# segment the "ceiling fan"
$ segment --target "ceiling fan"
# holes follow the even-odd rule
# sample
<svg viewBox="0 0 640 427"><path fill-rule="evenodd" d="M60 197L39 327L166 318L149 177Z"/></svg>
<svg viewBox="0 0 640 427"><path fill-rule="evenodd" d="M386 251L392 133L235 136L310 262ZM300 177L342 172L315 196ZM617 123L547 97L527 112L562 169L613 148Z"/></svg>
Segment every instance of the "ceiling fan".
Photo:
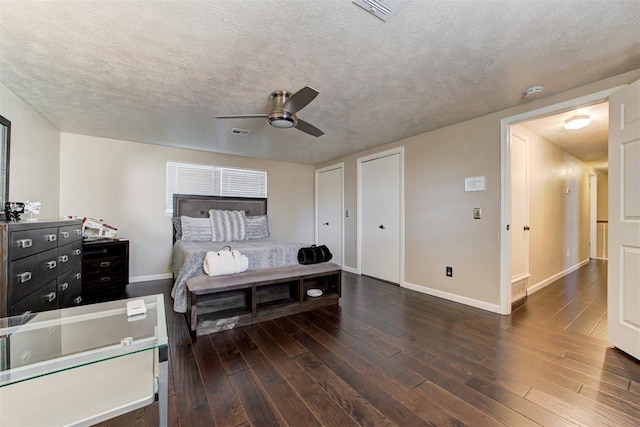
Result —
<svg viewBox="0 0 640 427"><path fill-rule="evenodd" d="M220 119L257 118L267 118L267 122L272 126L279 128L289 128L293 127L313 136L318 137L324 134L324 132L307 122L297 118L296 113L307 105L320 93L308 86L306 86L293 94L283 90L279 90L271 93L270 97L272 102L272 107L270 112L266 114L252 114L215 116L215 118Z"/></svg>

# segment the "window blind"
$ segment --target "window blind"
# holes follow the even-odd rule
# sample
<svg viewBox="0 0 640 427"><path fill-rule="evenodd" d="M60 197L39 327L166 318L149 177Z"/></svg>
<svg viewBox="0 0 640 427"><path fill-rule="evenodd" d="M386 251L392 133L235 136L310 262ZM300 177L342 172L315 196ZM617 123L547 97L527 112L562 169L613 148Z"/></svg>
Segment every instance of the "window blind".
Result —
<svg viewBox="0 0 640 427"><path fill-rule="evenodd" d="M259 170L223 167L218 166L176 162L168 161L166 167L166 201L165 212L168 216L173 214L173 194L179 194L243 197L267 197L267 172Z"/></svg>

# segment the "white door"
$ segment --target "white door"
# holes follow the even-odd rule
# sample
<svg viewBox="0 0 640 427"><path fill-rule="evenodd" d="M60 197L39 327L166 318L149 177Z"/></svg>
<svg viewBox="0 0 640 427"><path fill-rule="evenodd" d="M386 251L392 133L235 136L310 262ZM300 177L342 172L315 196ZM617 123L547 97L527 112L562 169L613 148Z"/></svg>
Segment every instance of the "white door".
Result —
<svg viewBox="0 0 640 427"><path fill-rule="evenodd" d="M609 237L608 270L608 339L612 344L636 358L640 360L640 81L636 81L612 94L609 99L610 104L609 143Z"/></svg>
<svg viewBox="0 0 640 427"><path fill-rule="evenodd" d="M316 243L319 245L326 245L333 255L332 261L342 266L342 214L343 210L342 201L343 197L342 178L342 167L319 171L316 176L317 182L316 196L317 198L317 225L316 223L317 236Z"/></svg>
<svg viewBox="0 0 640 427"><path fill-rule="evenodd" d="M516 282L529 277L529 201L528 140L512 131L509 138L510 158L510 194L511 206L510 232L511 246L510 267L512 283Z"/></svg>
<svg viewBox="0 0 640 427"><path fill-rule="evenodd" d="M400 283L400 154L395 154L363 162L361 163L361 248L362 274L374 277L394 283Z"/></svg>

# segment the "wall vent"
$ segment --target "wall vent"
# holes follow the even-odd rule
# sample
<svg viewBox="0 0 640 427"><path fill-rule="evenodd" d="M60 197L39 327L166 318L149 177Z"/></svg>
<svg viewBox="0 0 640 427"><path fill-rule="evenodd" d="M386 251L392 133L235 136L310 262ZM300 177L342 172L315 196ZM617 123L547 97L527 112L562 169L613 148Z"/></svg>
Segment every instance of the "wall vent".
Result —
<svg viewBox="0 0 640 427"><path fill-rule="evenodd" d="M249 136L252 132L252 131L241 129L236 128L232 128L231 133L230 131L231 134L240 136L245 137Z"/></svg>
<svg viewBox="0 0 640 427"><path fill-rule="evenodd" d="M411 0L353 0L353 3L359 6L369 12L373 15L386 22Z"/></svg>

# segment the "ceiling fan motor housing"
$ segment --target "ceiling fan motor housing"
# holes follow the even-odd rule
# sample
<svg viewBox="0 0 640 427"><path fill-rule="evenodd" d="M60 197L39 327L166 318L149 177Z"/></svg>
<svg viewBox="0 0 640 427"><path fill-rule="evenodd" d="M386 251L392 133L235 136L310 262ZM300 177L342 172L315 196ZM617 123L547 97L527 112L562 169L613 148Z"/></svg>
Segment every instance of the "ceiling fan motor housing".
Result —
<svg viewBox="0 0 640 427"><path fill-rule="evenodd" d="M288 128L295 127L298 121L296 116L283 108L283 106L287 100L291 97L292 93L282 90L273 92L271 95L272 103L272 111L268 114L267 119L270 125L280 128Z"/></svg>

